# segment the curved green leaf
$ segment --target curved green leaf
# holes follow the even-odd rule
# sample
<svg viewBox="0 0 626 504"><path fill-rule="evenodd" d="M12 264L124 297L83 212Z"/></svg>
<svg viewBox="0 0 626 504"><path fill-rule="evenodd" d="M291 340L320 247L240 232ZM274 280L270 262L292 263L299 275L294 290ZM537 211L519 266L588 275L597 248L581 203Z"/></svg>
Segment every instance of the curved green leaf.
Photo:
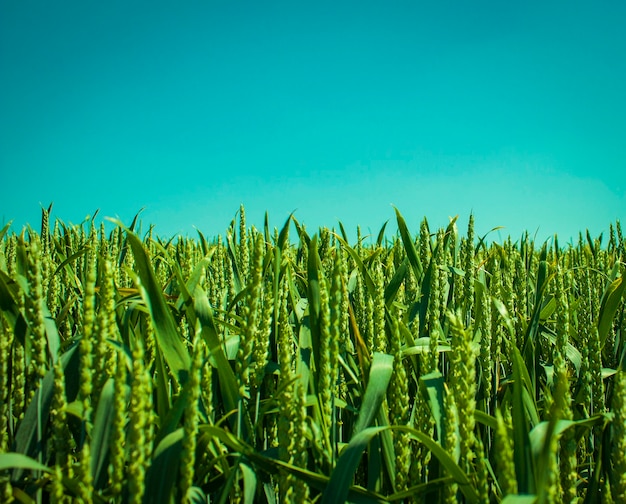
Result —
<svg viewBox="0 0 626 504"><path fill-rule="evenodd" d="M528 417L524 399L524 382L528 380L528 373L519 350L513 346L513 384L512 413L514 440L514 461L519 491L526 493L531 493L535 491L534 470L533 459L531 453L531 447L529 437L530 430Z"/></svg>
<svg viewBox="0 0 626 504"><path fill-rule="evenodd" d="M604 426L611 422L612 413L603 413L579 420L557 420L550 434L559 438L565 431L572 429L590 429L596 426ZM533 455L538 458L547 441L546 437L549 435L550 421L542 421L533 428L529 434L529 438Z"/></svg>
<svg viewBox="0 0 626 504"><path fill-rule="evenodd" d="M407 256L407 257L415 275L415 279L422 280L423 268L407 226L405 221L398 209L394 207L395 210L398 228Z"/></svg>
<svg viewBox="0 0 626 504"><path fill-rule="evenodd" d="M257 475L255 471L247 464L243 462L239 464L239 468L242 472L243 478L243 484L244 490L243 494L244 500L244 504L253 504L257 486Z"/></svg>
<svg viewBox="0 0 626 504"><path fill-rule="evenodd" d="M385 236L385 230L388 223L388 221L385 221L380 230L376 241L377 246L381 247Z"/></svg>
<svg viewBox="0 0 626 504"><path fill-rule="evenodd" d="M206 343L209 350L219 377L219 385L226 412L237 410L240 397L238 383L227 357L217 332L211 309L206 295L200 286L196 286L194 293L194 309L201 326L201 336ZM246 425L244 422L243 426L244 430Z"/></svg>
<svg viewBox="0 0 626 504"><path fill-rule="evenodd" d="M114 404L114 379L108 379L101 391L95 415L93 427L91 434L90 450L91 456L91 469L95 488L100 489L106 487L108 475L107 472L109 456L110 436L115 411Z"/></svg>
<svg viewBox="0 0 626 504"><path fill-rule="evenodd" d="M375 353L372 361L368 383L359 415L351 440L340 456L323 496L322 503L339 502L344 502L348 494L357 467L363 453L373 436L386 427L368 428L379 412L386 393L393 370L393 356L387 354Z"/></svg>
<svg viewBox="0 0 626 504"><path fill-rule="evenodd" d="M388 427L370 427L362 430L353 436L348 445L343 451L331 476L327 486L323 494L321 504L329 504L346 501L352 482L354 475L359 464L363 453L374 436Z"/></svg>
<svg viewBox="0 0 626 504"><path fill-rule="evenodd" d="M142 242L135 234L127 230L127 238L132 248L135 259L135 265L140 281L139 289L143 299L149 309L155 332L158 347L174 376L178 382L185 382L191 362L190 357L177 330L177 325L164 297L162 289L159 285L146 251Z"/></svg>
<svg viewBox="0 0 626 504"><path fill-rule="evenodd" d="M391 426L390 429L403 431L407 432L410 436L423 444L430 450L431 454L437 458L441 464L459 486L459 489L465 497L467 503L474 504L479 503L479 497L469 478L448 452L438 443L429 436L422 432L407 426Z"/></svg>
<svg viewBox="0 0 626 504"><path fill-rule="evenodd" d="M384 293L385 305L389 308L392 304L396 297L398 291L400 287L404 281L408 270L408 259L405 258L396 271L393 276L384 289Z"/></svg>
<svg viewBox="0 0 626 504"><path fill-rule="evenodd" d="M386 395L387 388L393 371L393 356L391 355L375 352L371 364L369 378L364 397L356 424L354 428L353 436L357 435L360 431L368 427L376 416L383 401Z"/></svg>
<svg viewBox="0 0 626 504"><path fill-rule="evenodd" d="M145 493L143 501L147 504L170 504L174 488L179 478L179 466L182 449L182 442L184 434L183 428L179 428L162 439L158 445L154 453L152 463L146 475Z"/></svg>
<svg viewBox="0 0 626 504"><path fill-rule="evenodd" d="M505 496L501 503L502 504L534 504L537 500L537 496L532 494L526 495L516 495L510 494Z"/></svg>
<svg viewBox="0 0 626 504"><path fill-rule="evenodd" d="M308 304L309 323L311 342L311 346L313 357L313 365L315 380L314 386L317 387L318 381L318 370L320 363L319 348L320 350L320 317L321 309L320 286L320 281L323 281L323 274L318 253L317 236L314 236L309 243L308 260L307 274L308 286L307 290Z"/></svg>
<svg viewBox="0 0 626 504"><path fill-rule="evenodd" d="M11 469L33 470L51 473L53 472L50 468L23 454L12 452L0 453L0 471Z"/></svg>
<svg viewBox="0 0 626 504"><path fill-rule="evenodd" d="M435 425L440 439L444 438L443 437L444 402L443 392L444 388L444 378L440 371L436 371L427 374L420 377L420 386L429 406L430 406L432 416L435 421Z"/></svg>
<svg viewBox="0 0 626 504"><path fill-rule="evenodd" d="M342 453L322 498L322 503L345 502L350 488L351 481L365 449L374 436L388 430L397 430L407 432L410 437L425 445L458 485L460 490L463 494L467 503L474 504L479 503L479 497L469 478L443 447L427 435L422 432L407 426L385 426L381 427L372 427L365 429L353 437L348 446Z"/></svg>
<svg viewBox="0 0 626 504"><path fill-rule="evenodd" d="M626 287L626 283L623 276L620 276L607 287L602 297L598 321L598 333L602 348L604 346L613 322L613 319L620 303Z"/></svg>
<svg viewBox="0 0 626 504"><path fill-rule="evenodd" d="M59 351L61 344L60 338L55 320L52 316L48 307L44 300L41 298L40 305L44 318L44 324L49 356L53 365L59 359Z"/></svg>

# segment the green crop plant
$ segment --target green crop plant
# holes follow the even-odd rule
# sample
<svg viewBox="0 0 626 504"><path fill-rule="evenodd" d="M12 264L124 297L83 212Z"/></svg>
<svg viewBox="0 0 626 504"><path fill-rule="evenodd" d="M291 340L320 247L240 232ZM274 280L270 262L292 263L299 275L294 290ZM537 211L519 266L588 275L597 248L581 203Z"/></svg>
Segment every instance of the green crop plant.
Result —
<svg viewBox="0 0 626 504"><path fill-rule="evenodd" d="M446 228L432 229L424 218L414 234L396 209L397 233L390 235L384 226L371 238L360 233L353 245L342 224L311 234L292 214L280 228L248 227L243 205L223 235L162 238L142 230L138 215L128 227L115 220L110 231L93 218L77 226L50 219L51 208L43 209L40 232L29 227L17 235L8 224L0 232L0 494L1 502L165 503L438 502L580 502L622 502L626 497L625 401L626 245L619 222L610 225L607 240L581 231L577 241L564 245L555 237L538 244L527 234L501 242L476 234L473 215L464 234L454 218Z"/></svg>

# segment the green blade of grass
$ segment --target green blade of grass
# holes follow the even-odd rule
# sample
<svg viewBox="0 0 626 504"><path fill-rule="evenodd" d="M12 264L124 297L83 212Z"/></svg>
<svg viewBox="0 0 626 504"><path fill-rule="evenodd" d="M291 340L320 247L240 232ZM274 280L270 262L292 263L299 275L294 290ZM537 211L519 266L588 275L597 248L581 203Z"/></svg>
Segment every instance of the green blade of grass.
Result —
<svg viewBox="0 0 626 504"><path fill-rule="evenodd" d="M202 250L203 256L207 255L209 251L209 246L207 241L203 233L198 229L196 229L197 232L199 236L200 243Z"/></svg>
<svg viewBox="0 0 626 504"><path fill-rule="evenodd" d="M321 504L331 504L339 502L345 502L348 496L354 475L359 464L363 453L369 444L373 437L382 431L387 427L368 427L355 434L351 439L348 445L343 451L331 476L327 486L322 496Z"/></svg>
<svg viewBox="0 0 626 504"><path fill-rule="evenodd" d="M142 207L137 213L134 217L129 227L127 227L120 221L116 219L110 218L106 219L121 227L120 228L128 230L132 233L138 221L139 216L143 209ZM128 233L124 238L124 240L119 252L118 263L118 267L121 268L124 263L125 258L128 251Z"/></svg>
<svg viewBox="0 0 626 504"><path fill-rule="evenodd" d="M27 340L26 335L28 328L26 321L19 307L17 300L23 295L21 286L4 272L0 269L0 309L13 329L14 337L26 348Z"/></svg>
<svg viewBox="0 0 626 504"><path fill-rule="evenodd" d="M237 254L235 250L235 245L233 239L232 234L227 235L227 246L228 254L230 258L232 267L234 287L235 287L235 293L238 293L242 290L243 286L240 273L241 269L238 263Z"/></svg>
<svg viewBox="0 0 626 504"><path fill-rule="evenodd" d="M287 219L279 233L277 247L282 251L287 243L288 243L289 229L293 216L294 212L292 212Z"/></svg>
<svg viewBox="0 0 626 504"><path fill-rule="evenodd" d="M309 244L307 275L308 284L307 288L308 304L308 324L310 331L311 342L310 347L312 351L313 361L311 364L311 368L314 378L314 386L317 388L319 380L319 374L320 357L319 353L320 349L320 334L321 330L320 325L321 308L320 287L320 281L323 281L320 261L318 253L317 240L317 236L313 236Z"/></svg>
<svg viewBox="0 0 626 504"><path fill-rule="evenodd" d="M610 284L605 290L602 297L598 321L598 333L602 348L604 346L613 322L614 317L626 288L626 283L623 276L620 276Z"/></svg>
<svg viewBox="0 0 626 504"><path fill-rule="evenodd" d="M501 503L502 504L534 504L537 500L537 495L514 495L510 494L505 496Z"/></svg>
<svg viewBox="0 0 626 504"><path fill-rule="evenodd" d="M385 305L390 308L395 299L397 294L400 287L404 281L408 270L408 259L405 258L396 271L391 279L386 286L384 292Z"/></svg>
<svg viewBox="0 0 626 504"><path fill-rule="evenodd" d="M528 418L524 404L524 376L528 376L528 371L522 371L526 368L519 350L513 346L513 384L512 411L514 446L514 462L519 491L523 493L534 493L535 489L534 476L534 471L531 445L529 437L530 430L529 425Z"/></svg>
<svg viewBox="0 0 626 504"><path fill-rule="evenodd" d="M556 420L555 424L552 428L551 435L560 437L564 432L571 429L575 429L579 431L592 429L597 426L604 426L610 424L613 418L611 413L601 413L588 418L584 418L579 420L564 420L560 419ZM550 421L543 421L538 424L530 431L529 436L532 451L534 456L538 457L548 441L547 437L550 425Z"/></svg>
<svg viewBox="0 0 626 504"><path fill-rule="evenodd" d="M0 310L6 313L10 313L14 318L17 314L18 310L17 302L15 297L19 288L16 282L6 273L0 269Z"/></svg>
<svg viewBox="0 0 626 504"><path fill-rule="evenodd" d="M388 223L388 221L385 221L380 230L377 237L376 243L378 247L382 246L382 243L384 239L385 235L385 230Z"/></svg>
<svg viewBox="0 0 626 504"><path fill-rule="evenodd" d="M392 355L375 352L371 364L368 382L362 404L357 421L354 428L353 436L357 434L362 430L368 427L376 416L383 401L386 395L387 388L393 371L393 361L394 359Z"/></svg>
<svg viewBox="0 0 626 504"><path fill-rule="evenodd" d="M387 471L387 476L394 488L396 484L396 462L395 451L393 443L392 431L389 429L385 429L380 433L381 455L383 460L382 461ZM389 427L388 410L387 408L382 407L379 408L376 421L378 426L385 427ZM379 477L382 478L384 475L380 473Z"/></svg>
<svg viewBox="0 0 626 504"><path fill-rule="evenodd" d="M370 427L361 431L353 437L348 445L344 450L325 490L321 500L322 504L327 504L337 502L345 502L349 492L351 480L365 449L373 437L387 430L398 430L407 432L412 438L424 444L437 459L458 485L465 498L466 502L472 504L478 504L479 497L469 478L442 446L425 434L410 427L404 426L384 426L382 427Z"/></svg>
<svg viewBox="0 0 626 504"><path fill-rule="evenodd" d="M410 436L423 444L429 449L433 456L437 458L439 462L456 482L459 486L459 490L463 493L467 503L474 504L478 504L479 500L479 496L469 478L448 452L438 443L426 434L411 427L405 426L392 426L391 429L404 431L408 432Z"/></svg>
<svg viewBox="0 0 626 504"><path fill-rule="evenodd" d="M439 371L435 371L422 376L419 378L421 391L427 401L427 404L430 406L431 414L434 420L437 431L437 436L442 440L444 435L443 430L444 404L443 403L444 377Z"/></svg>
<svg viewBox="0 0 626 504"><path fill-rule="evenodd" d="M257 475L254 469L245 463L241 462L239 465L239 469L241 470L243 478L243 485L244 489L243 494L244 500L244 504L253 504L257 486Z"/></svg>
<svg viewBox="0 0 626 504"><path fill-rule="evenodd" d="M199 427L201 433L217 438L222 443L236 453L243 454L247 460L252 461L257 469L270 474L275 474L282 471L292 474L304 481L312 488L324 493L328 486L330 478L322 474L305 469L264 454L259 453L231 433L217 426L209 425L203 425ZM380 495L356 486L352 486L345 501L356 504L379 504L387 501ZM338 499L331 502L340 502ZM377 427L373 429L381 429Z"/></svg>
<svg viewBox="0 0 626 504"><path fill-rule="evenodd" d="M266 210L264 217L264 239L267 244L271 243L271 236L269 220L269 214Z"/></svg>
<svg viewBox="0 0 626 504"><path fill-rule="evenodd" d="M40 307L44 317L44 324L47 343L48 350L48 354L53 364L57 362L59 355L59 351L61 344L60 338L57 326L54 318L53 318L47 305L42 298L40 302Z"/></svg>
<svg viewBox="0 0 626 504"><path fill-rule="evenodd" d="M194 293L194 307L196 314L201 326L201 336L206 343L214 362L218 373L220 389L224 403L226 412L237 410L240 397L237 380L226 356L221 342L217 332L211 309L206 293L202 290L200 286L196 286ZM242 431L245 437L246 430ZM231 421L235 422L234 417Z"/></svg>
<svg viewBox="0 0 626 504"><path fill-rule="evenodd" d="M40 463L28 456L21 453L11 452L0 453L0 471L11 469L42 471L52 473L53 471L48 467Z"/></svg>
<svg viewBox="0 0 626 504"><path fill-rule="evenodd" d="M448 476L440 478L432 479L425 483L421 483L410 487L404 491L395 493L391 495L387 496L387 502L394 502L398 501L405 502L409 499L419 496L424 496L428 494L434 494L447 485L449 485L454 482L453 478Z"/></svg>
<svg viewBox="0 0 626 504"><path fill-rule="evenodd" d="M527 361L534 360L534 364L530 371L535 377L538 369L538 355L534 355L533 350L536 346L536 342L539 334L539 325L544 296L551 278L548 274L547 248L545 243L541 249L537 271L537 277L535 285L535 298L531 318L524 336L523 348Z"/></svg>
<svg viewBox="0 0 626 504"><path fill-rule="evenodd" d="M156 404L155 405L157 414L159 418L161 427L163 427L164 418L170 414L172 405L172 398L170 395L170 382L166 366L163 357L162 352L156 352L155 359L155 365L156 375L154 384Z"/></svg>
<svg viewBox="0 0 626 504"><path fill-rule="evenodd" d="M363 452L374 435L380 431L381 427L369 429L370 425L378 414L386 393L393 369L393 356L387 354L375 353L371 365L369 379L362 404L352 437L347 447L340 456L336 466L332 473L328 486L324 492L322 502L345 502L357 467Z"/></svg>
<svg viewBox="0 0 626 504"><path fill-rule="evenodd" d="M114 403L114 379L108 379L101 391L96 410L93 426L91 433L90 449L91 463L91 470L94 483L94 488L98 490L105 488L108 482L108 472L107 472L109 456L109 440L115 412Z"/></svg>
<svg viewBox="0 0 626 504"><path fill-rule="evenodd" d="M405 221L398 209L394 207L395 210L398 228L409 262L413 270L415 277L419 282L422 278L423 268L407 226Z"/></svg>
<svg viewBox="0 0 626 504"><path fill-rule="evenodd" d="M150 313L155 332L158 350L163 353L163 356L176 380L180 383L186 380L191 361L190 357L177 330L177 325L160 287L144 246L140 239L133 233L127 230L127 238L132 248L135 259L135 265L140 281L139 289Z"/></svg>
<svg viewBox="0 0 626 504"><path fill-rule="evenodd" d="M488 414L482 411L477 409L474 413L474 417L477 422L482 424L494 430L497 428L497 421L495 417Z"/></svg>
<svg viewBox="0 0 626 504"><path fill-rule="evenodd" d="M337 235L337 238L342 245L345 251L349 254L356 264L358 269L361 273L365 282L367 288L370 293L374 293L376 290L374 283L368 269L363 261L360 256L357 250L350 246L347 241Z"/></svg>
<svg viewBox="0 0 626 504"><path fill-rule="evenodd" d="M190 382L188 380L184 385L171 406L165 414L159 416L159 429L155 439L155 444L157 444L163 439L177 429L183 416L186 405L187 406L189 395Z"/></svg>
<svg viewBox="0 0 626 504"><path fill-rule="evenodd" d="M146 479L145 492L143 501L147 504L170 504L174 488L178 480L179 474L179 466L182 449L182 442L184 434L183 428L180 428L169 434L161 440L155 450L152 462L146 474Z"/></svg>
<svg viewBox="0 0 626 504"><path fill-rule="evenodd" d="M0 231L0 241L2 241L3 240L5 235L8 231L12 223L12 221L9 221Z"/></svg>
<svg viewBox="0 0 626 504"><path fill-rule="evenodd" d="M436 267L435 262L436 252L439 245L438 244L431 256L431 259L423 275L421 285L419 302L416 303L410 314L410 318L411 322L419 312L419 336L421 337L425 336L425 331L428 308L431 296L430 297L433 271Z"/></svg>

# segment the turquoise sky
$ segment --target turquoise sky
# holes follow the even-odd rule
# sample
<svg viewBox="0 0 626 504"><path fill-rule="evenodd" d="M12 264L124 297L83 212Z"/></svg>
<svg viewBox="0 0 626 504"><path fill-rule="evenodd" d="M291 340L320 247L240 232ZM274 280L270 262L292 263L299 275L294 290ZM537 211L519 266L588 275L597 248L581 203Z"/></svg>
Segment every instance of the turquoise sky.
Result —
<svg viewBox="0 0 626 504"><path fill-rule="evenodd" d="M543 238L556 231L564 240L588 228L594 235L607 230L609 223L626 217L626 2L365 1L301 2L245 1L78 1L4 0L0 8L0 225L12 220L17 232L28 222L38 227L41 207L54 202L53 216L76 224L100 208L99 216L117 216L128 223L142 207L144 226L153 222L159 235L195 234L194 225L210 237L224 231L243 202L250 223L261 227L266 209L272 225L280 227L291 211L310 231L342 221L347 228L376 232L398 207L415 233L423 216L436 228L458 213L462 228L473 211L479 234L503 225L502 235L519 236L525 229Z"/></svg>

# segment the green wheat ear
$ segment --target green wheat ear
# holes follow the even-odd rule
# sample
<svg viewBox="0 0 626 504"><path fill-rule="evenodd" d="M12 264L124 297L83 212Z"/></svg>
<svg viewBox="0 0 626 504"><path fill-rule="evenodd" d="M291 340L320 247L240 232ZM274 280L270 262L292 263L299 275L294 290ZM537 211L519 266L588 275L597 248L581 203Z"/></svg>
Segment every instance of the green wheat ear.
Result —
<svg viewBox="0 0 626 504"><path fill-rule="evenodd" d="M403 342L401 336L398 319L398 313L391 315L390 336L390 351L394 357L391 381L387 392L390 421L392 425L408 425L410 421L409 396L409 381L402 353ZM400 491L407 490L409 483L409 474L411 463L411 453L412 445L408 432L396 431L393 438L394 444L396 471L396 490Z"/></svg>
<svg viewBox="0 0 626 504"><path fill-rule="evenodd" d="M250 255L248 247L248 235L246 227L246 217L243 203L240 207L239 232L239 245L238 249L239 253L239 266L242 280L247 281L250 274Z"/></svg>
<svg viewBox="0 0 626 504"><path fill-rule="evenodd" d="M66 387L64 372L60 360L54 364L54 379L52 403L50 411L50 420L52 431L51 442L54 453L54 458L56 473L56 477L51 481L52 487L53 501L59 504L70 502L69 496L65 496L64 488L61 482L62 476L72 477L74 471L70 454L75 451L75 445L68 427L67 416L66 410L68 405L65 391Z"/></svg>
<svg viewBox="0 0 626 504"><path fill-rule="evenodd" d="M93 331L95 320L94 306L95 304L95 272L93 265L89 265L86 277L86 281L84 289L83 316L82 322L83 326L83 333L79 344L80 366L79 364L80 376L80 384L78 397L81 403L82 409L82 425L81 446L87 445L84 449L84 467L82 473L85 478L85 484L88 488L92 483L88 480L90 471L87 469L88 447L89 437L91 433L93 380L94 376L93 369Z"/></svg>
<svg viewBox="0 0 626 504"><path fill-rule="evenodd" d="M388 340L385 328L385 318L384 279L383 267L380 261L377 257L372 266L372 278L374 285L374 292L371 294L373 303L372 306L374 316L373 335L373 344L372 355L377 352L386 353L388 346Z"/></svg>
<svg viewBox="0 0 626 504"><path fill-rule="evenodd" d="M27 270L28 292L25 298L25 314L30 330L30 339L32 348L31 353L32 358L31 363L33 378L36 380L42 379L47 371L47 342L43 308L45 301L43 289L42 256L41 244L38 236L31 232L28 246L27 261Z"/></svg>
<svg viewBox="0 0 626 504"><path fill-rule="evenodd" d="M113 416L111 429L110 446L109 478L112 498L117 499L121 498L124 483L126 479L126 455L128 450L128 446L126 442L126 427L128 420L128 398L130 389L127 384L127 362L126 355L122 350L116 351L116 365L114 379L114 391Z"/></svg>
<svg viewBox="0 0 626 504"><path fill-rule="evenodd" d="M475 280L475 251L474 216L470 213L466 238L462 242L462 268L465 275L463 278L463 294L462 298L464 321L467 324L471 323L471 317L474 306Z"/></svg>
<svg viewBox="0 0 626 504"><path fill-rule="evenodd" d="M205 358L204 350L205 346L198 336L195 340L193 348L193 357L187 385L188 389L188 395L184 410L183 436L182 449L179 472L180 473L179 484L179 494L182 502L191 504L193 501L191 491L194 481L196 458L196 449L198 432L199 418L198 406L201 393L200 388L201 384L202 370Z"/></svg>
<svg viewBox="0 0 626 504"><path fill-rule="evenodd" d="M94 345L94 369L96 373L94 388L95 394L97 397L107 379L115 376L116 364L115 352L109 342L111 340L119 341L119 332L117 327L113 267L110 260L104 256L101 260L102 272L100 280L99 297L99 305L96 317Z"/></svg>
<svg viewBox="0 0 626 504"><path fill-rule="evenodd" d="M131 393L129 412L129 423L128 442L129 450L128 483L130 502L137 504L141 504L145 490L144 484L146 471L149 464L152 450L151 444L152 414L152 389L151 378L145 366L143 346L141 340L137 339L132 350L132 370Z"/></svg>
<svg viewBox="0 0 626 504"><path fill-rule="evenodd" d="M6 322L4 317L0 314L0 377L4 377L5 383L8 386L7 378L10 378L10 369L9 365L11 361L13 338L13 333ZM11 418L10 399L10 387L4 386L0 388L0 453L9 451L9 440L10 438L9 427L12 423Z"/></svg>
<svg viewBox="0 0 626 504"><path fill-rule="evenodd" d="M250 269L250 282L247 287L244 304L242 310L242 319L239 345L235 369L240 388L239 393L242 398L250 399L250 375L252 368L251 362L255 347L261 319L261 300L263 289L263 243L261 234L255 234L254 239L255 253L253 257L253 263Z"/></svg>
<svg viewBox="0 0 626 504"><path fill-rule="evenodd" d="M294 362L297 358L292 325L290 321L289 296L289 288L286 277L281 283L277 343L280 372L279 388L278 453L280 460L294 466L302 468L306 467L308 458L306 446L307 420L304 392L294 373ZM308 485L301 479L284 470L280 472L279 485L279 494L284 502L291 503L307 502L309 493Z"/></svg>
<svg viewBox="0 0 626 504"><path fill-rule="evenodd" d="M497 464L496 465L498 472L498 482L501 488L502 494L504 496L517 494L518 490L517 481L515 471L513 445L510 432L512 428L510 416L504 417L500 409L496 410L497 427L495 437L495 449L498 454Z"/></svg>
<svg viewBox="0 0 626 504"><path fill-rule="evenodd" d="M476 440L475 434L476 388L476 375L475 366L476 354L470 332L463 327L461 311L459 310L455 313L449 311L447 315L450 325L451 342L450 373L450 388L457 408L459 421L460 455L459 463L468 473L475 457L474 448Z"/></svg>
<svg viewBox="0 0 626 504"><path fill-rule="evenodd" d="M615 376L612 403L612 410L615 415L612 424L613 436L612 440L611 457L613 468L613 478L611 482L611 492L615 502L626 502L626 371L620 370Z"/></svg>

